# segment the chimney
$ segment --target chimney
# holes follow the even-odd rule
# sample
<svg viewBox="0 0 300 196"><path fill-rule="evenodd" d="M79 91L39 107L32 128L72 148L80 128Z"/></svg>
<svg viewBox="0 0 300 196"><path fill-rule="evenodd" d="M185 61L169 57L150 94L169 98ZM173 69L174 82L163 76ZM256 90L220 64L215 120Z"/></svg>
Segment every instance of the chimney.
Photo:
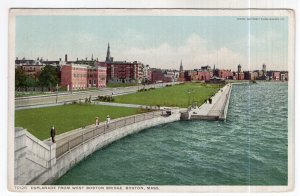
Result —
<svg viewBox="0 0 300 196"><path fill-rule="evenodd" d="M68 57L66 53L65 55L65 62L69 61L68 60Z"/></svg>

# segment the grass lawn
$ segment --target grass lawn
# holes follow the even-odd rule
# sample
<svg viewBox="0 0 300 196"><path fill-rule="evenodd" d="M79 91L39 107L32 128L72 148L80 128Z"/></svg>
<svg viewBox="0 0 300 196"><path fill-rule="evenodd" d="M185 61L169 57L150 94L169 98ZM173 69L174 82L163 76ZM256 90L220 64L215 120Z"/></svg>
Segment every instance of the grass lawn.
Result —
<svg viewBox="0 0 300 196"><path fill-rule="evenodd" d="M52 125L55 125L57 135L68 131L95 123L95 118L98 116L101 122L105 121L107 115L110 115L111 119L142 113L141 109L120 107L105 106L82 104L73 104L69 105L57 106L52 107L31 109L19 110L15 110L15 127L22 127L27 129L31 133L38 138L42 140L46 139L50 137L50 130Z"/></svg>
<svg viewBox="0 0 300 196"><path fill-rule="evenodd" d="M184 107L188 107L188 103L194 101L198 103L198 105L204 103L204 100L215 94L223 85L210 84L194 83L187 83L179 85L175 85L171 87L168 87L146 91L130 94L118 96L115 97L115 102L122 103L138 104L145 105L158 106L156 105L163 106L171 106Z"/></svg>

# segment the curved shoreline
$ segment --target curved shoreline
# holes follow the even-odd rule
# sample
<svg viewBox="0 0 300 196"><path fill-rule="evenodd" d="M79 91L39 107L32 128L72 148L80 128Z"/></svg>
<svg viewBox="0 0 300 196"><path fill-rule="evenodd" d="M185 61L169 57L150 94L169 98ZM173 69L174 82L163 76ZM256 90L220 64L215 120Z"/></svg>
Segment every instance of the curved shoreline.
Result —
<svg viewBox="0 0 300 196"><path fill-rule="evenodd" d="M67 134L59 136L57 143L53 143L49 140L41 141L32 135L25 129L16 128L15 141L15 185L28 184L33 185L50 184L63 175L71 168L88 156L97 150L130 134L133 134L151 127L180 120L184 113L181 113L179 108L169 108L171 115L162 115L162 111L148 113L117 119L108 125L103 124L96 127L92 125L85 128L72 131ZM205 103L200 107L205 113L204 115L200 114L198 119L225 120L227 113L230 98L231 88L232 84L227 84L212 97L213 104Z"/></svg>

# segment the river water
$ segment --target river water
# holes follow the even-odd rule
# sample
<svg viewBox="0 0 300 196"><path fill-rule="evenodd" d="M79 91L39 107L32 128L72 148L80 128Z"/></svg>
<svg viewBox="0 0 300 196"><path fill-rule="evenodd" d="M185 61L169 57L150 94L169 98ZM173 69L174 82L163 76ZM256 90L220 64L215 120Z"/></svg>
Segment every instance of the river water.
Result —
<svg viewBox="0 0 300 196"><path fill-rule="evenodd" d="M287 149L288 141L287 137L288 127L287 121L288 113L288 83L259 83L250 85L234 85L232 91L226 122L216 121L180 121L159 126L144 130L139 133L128 136L94 153L74 167L54 183L58 185L173 185L287 185Z"/></svg>

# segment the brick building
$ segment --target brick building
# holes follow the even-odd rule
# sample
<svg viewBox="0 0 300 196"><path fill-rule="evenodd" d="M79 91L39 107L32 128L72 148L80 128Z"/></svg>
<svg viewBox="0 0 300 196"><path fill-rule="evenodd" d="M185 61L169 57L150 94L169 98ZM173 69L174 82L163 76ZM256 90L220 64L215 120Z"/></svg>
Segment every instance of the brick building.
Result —
<svg viewBox="0 0 300 196"><path fill-rule="evenodd" d="M164 78L164 74L162 70L160 69L152 68L151 71L151 81L152 83L156 83L163 82Z"/></svg>
<svg viewBox="0 0 300 196"><path fill-rule="evenodd" d="M107 72L107 82L110 83L141 83L143 80L144 67L142 63L136 62L117 61L113 62L106 62Z"/></svg>
<svg viewBox="0 0 300 196"><path fill-rule="evenodd" d="M105 64L107 68L107 77L106 79L108 83L141 83L147 79L149 75L147 71L148 69L147 67L140 62L136 61L132 62L122 61L114 61L113 58L110 53L110 46L108 43L107 54Z"/></svg>
<svg viewBox="0 0 300 196"><path fill-rule="evenodd" d="M179 73L178 81L180 82L184 82L185 81L184 72L183 71Z"/></svg>
<svg viewBox="0 0 300 196"><path fill-rule="evenodd" d="M211 77L210 74L211 76L210 72L209 72L205 70L198 70L197 72L197 76L198 80L203 81L209 81Z"/></svg>
<svg viewBox="0 0 300 196"><path fill-rule="evenodd" d="M30 76L35 79L37 79L42 71L46 64L42 63L40 59L38 57L37 60L27 59L24 58L20 60L17 58L15 61L15 67L23 70L25 75Z"/></svg>
<svg viewBox="0 0 300 196"><path fill-rule="evenodd" d="M213 77L214 73L213 73L215 69L215 65L213 69L212 70L211 66L207 65L205 66L201 66L201 70L206 71L208 71L210 73L210 77Z"/></svg>
<svg viewBox="0 0 300 196"><path fill-rule="evenodd" d="M92 66L80 64L67 64L61 66L61 85L62 87L66 87L70 90L74 90L85 89L92 87L100 88L105 87L106 87L106 67L96 66Z"/></svg>
<svg viewBox="0 0 300 196"><path fill-rule="evenodd" d="M220 78L225 79L227 79L232 78L233 74L231 71L232 70L217 69L215 71L215 75Z"/></svg>
<svg viewBox="0 0 300 196"><path fill-rule="evenodd" d="M280 78L280 72L278 71L273 71L272 74L272 79L275 80L280 80L281 76Z"/></svg>

